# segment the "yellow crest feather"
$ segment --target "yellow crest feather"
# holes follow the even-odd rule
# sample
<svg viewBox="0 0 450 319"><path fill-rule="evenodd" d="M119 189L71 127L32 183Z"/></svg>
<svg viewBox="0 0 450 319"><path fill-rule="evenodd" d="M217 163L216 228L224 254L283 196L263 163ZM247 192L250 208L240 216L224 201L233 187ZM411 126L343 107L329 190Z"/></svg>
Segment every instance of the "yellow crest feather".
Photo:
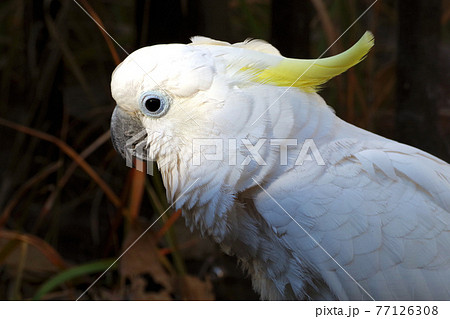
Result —
<svg viewBox="0 0 450 319"><path fill-rule="evenodd" d="M371 48L374 44L374 37L371 32L366 31L359 41L349 49L337 55L330 57L318 59L303 59L283 58L278 64L263 69L259 69L254 66L246 66L240 70L253 74L252 81L272 84L278 86L290 86L297 87L309 92L314 92L323 84L332 78L344 72L364 59Z"/></svg>

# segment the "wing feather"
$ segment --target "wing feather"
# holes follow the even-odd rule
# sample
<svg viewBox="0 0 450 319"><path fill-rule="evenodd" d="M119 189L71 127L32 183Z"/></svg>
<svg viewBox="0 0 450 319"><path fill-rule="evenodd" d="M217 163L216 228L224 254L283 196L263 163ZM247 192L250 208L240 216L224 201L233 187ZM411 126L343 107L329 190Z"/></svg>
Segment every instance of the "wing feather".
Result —
<svg viewBox="0 0 450 319"><path fill-rule="evenodd" d="M450 255L448 251L450 244L450 209L448 205L450 170L448 164L416 149L374 136L374 141L359 141L360 147L350 147L351 152L347 154L342 153L339 162L340 169L317 170L316 183L302 184L300 174L296 179L296 186L286 193L286 187L280 187L292 178L286 175L299 174L293 169L267 186L267 190L322 247L313 242L292 220L287 226L274 226L277 230L286 233L280 240L302 259L307 260L330 286L334 294L340 298L368 299L361 295L362 291L322 249L326 250L357 281L376 299L448 299L450 295ZM275 215L286 215L277 205L261 194L254 199L256 208L270 226ZM362 187L356 188L349 180L358 180ZM320 179L330 180L331 173L331 183L321 183ZM322 201L323 194L327 194L329 201Z"/></svg>

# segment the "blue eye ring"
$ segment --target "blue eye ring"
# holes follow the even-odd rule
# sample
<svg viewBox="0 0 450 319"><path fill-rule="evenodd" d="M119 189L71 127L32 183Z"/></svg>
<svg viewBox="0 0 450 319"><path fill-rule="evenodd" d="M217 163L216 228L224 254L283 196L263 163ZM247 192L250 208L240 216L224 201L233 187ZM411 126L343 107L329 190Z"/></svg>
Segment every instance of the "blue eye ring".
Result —
<svg viewBox="0 0 450 319"><path fill-rule="evenodd" d="M170 99L166 95L159 92L149 91L151 92L144 92L139 99L139 103L140 109L145 115L152 117L157 118L161 117L166 114L169 109Z"/></svg>

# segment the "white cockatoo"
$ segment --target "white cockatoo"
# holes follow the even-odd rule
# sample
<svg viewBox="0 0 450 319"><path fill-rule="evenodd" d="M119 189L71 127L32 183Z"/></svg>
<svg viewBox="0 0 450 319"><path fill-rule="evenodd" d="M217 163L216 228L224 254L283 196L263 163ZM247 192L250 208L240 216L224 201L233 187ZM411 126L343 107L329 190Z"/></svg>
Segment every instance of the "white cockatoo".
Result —
<svg viewBox="0 0 450 319"><path fill-rule="evenodd" d="M112 95L117 104L111 120L112 141L117 151L128 160L130 154L144 160L156 160L163 179L168 200L183 212L187 225L214 239L226 253L235 255L251 276L254 287L263 299L276 300L431 300L450 300L450 165L426 152L376 135L342 121L316 92L320 85L361 61L373 46L373 35L368 31L354 46L339 55L315 60L300 60L282 57L276 48L259 39L233 44L195 36L190 44L168 44L141 48L130 55L117 67L112 76Z"/></svg>

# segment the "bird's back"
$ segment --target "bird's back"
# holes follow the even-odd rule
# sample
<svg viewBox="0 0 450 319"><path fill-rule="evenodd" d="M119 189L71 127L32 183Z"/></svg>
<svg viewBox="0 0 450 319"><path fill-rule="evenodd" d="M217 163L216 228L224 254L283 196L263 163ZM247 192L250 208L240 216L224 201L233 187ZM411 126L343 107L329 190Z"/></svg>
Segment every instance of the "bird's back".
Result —
<svg viewBox="0 0 450 319"><path fill-rule="evenodd" d="M305 298L306 289L314 288L314 281L318 282L318 297L323 290L325 299L331 295L342 300L412 300L449 300L450 294L450 165L420 150L381 137L355 127L338 119L330 110L324 110L324 115L318 119L324 123L332 121L333 131L329 131L329 138L324 138L319 131L300 126L297 137L300 141L309 138L314 140L325 165L320 165L314 160L304 161L302 165L288 165L280 174L267 182L262 180L245 194L252 202L256 211L261 215L273 237L292 257L298 265L293 274L286 275L292 281L304 281L305 285L297 284L293 292L297 298ZM322 282L328 286L330 291L320 286ZM295 271L304 271L304 276L296 274ZM290 282L289 288L295 287L297 283ZM302 133L313 132L308 137Z"/></svg>

